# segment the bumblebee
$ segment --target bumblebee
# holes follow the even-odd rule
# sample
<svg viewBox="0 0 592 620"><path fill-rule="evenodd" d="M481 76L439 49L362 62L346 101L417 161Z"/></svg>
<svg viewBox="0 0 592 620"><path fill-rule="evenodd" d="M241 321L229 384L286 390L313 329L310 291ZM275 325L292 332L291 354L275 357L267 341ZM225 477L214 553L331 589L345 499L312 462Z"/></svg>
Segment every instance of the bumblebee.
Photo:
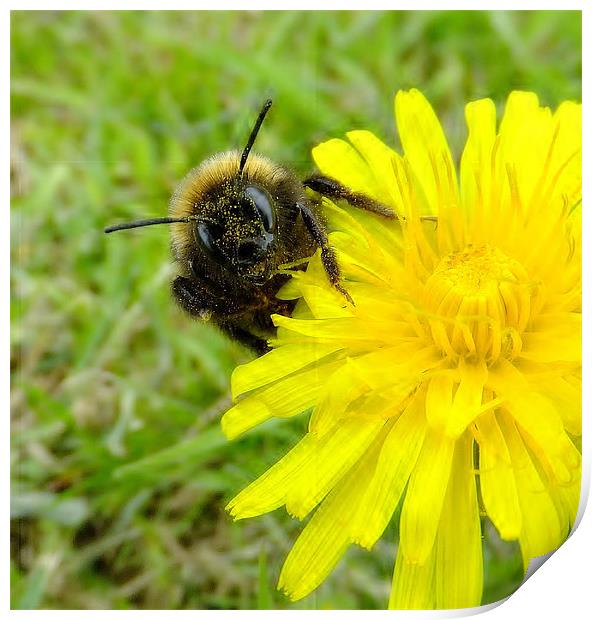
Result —
<svg viewBox="0 0 592 620"><path fill-rule="evenodd" d="M302 181L289 169L251 151L262 124L272 104L268 99L262 107L243 151L229 151L214 155L189 172L173 194L169 207L169 216L114 225L105 229L105 233L158 224L170 224L172 254L179 271L171 284L172 294L182 309L193 316L212 321L230 336L261 355L268 350L268 339L275 334L271 314L291 315L295 302L277 299L276 295L289 276L278 271L279 266L308 258L320 247L322 263L330 282L350 303L354 302L341 284L340 270L334 252L329 244L320 209L320 197L324 196L390 218L397 217L391 209L367 196L353 191L331 178L316 174Z"/></svg>

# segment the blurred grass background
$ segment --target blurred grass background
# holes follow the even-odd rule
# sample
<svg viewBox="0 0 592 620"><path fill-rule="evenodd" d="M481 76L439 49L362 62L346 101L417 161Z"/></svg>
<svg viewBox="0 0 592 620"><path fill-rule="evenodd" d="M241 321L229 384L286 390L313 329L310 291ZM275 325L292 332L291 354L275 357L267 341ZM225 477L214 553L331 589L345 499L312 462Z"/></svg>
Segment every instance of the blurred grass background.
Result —
<svg viewBox="0 0 592 620"><path fill-rule="evenodd" d="M501 106L510 89L534 89L547 105L581 97L581 18L579 12L191 12L13 12L11 17L12 173L12 607L24 608L382 608L387 603L397 534L391 526L371 554L354 548L320 589L302 602L292 605L274 588L282 561L301 527L281 510L246 522L232 523L222 508L236 492L261 473L297 441L307 421L271 423L230 444L219 431L219 416L228 403L229 373L250 355L210 327L184 317L169 299L170 267L167 230L158 227L105 238L102 227L115 221L163 215L174 186L187 170L213 152L243 145L261 101L272 94L275 105L257 143L258 150L303 172L311 171L310 149L315 143L354 128L369 128L396 145L391 99L398 88L418 87L429 97L445 125L458 157L464 138L463 104L468 100L489 95ZM485 603L509 594L521 579L521 565L515 547L501 543L487 525Z"/></svg>

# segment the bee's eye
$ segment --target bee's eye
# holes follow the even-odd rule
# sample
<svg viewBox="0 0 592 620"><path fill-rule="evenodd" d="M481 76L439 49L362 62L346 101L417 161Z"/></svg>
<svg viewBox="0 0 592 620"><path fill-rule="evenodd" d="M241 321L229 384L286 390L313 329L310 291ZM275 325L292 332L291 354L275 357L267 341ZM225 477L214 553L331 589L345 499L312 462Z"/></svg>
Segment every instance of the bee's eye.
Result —
<svg viewBox="0 0 592 620"><path fill-rule="evenodd" d="M245 195L252 201L260 216L266 232L271 233L275 228L275 212L272 205L272 201L265 191L255 186L247 186L245 189Z"/></svg>
<svg viewBox="0 0 592 620"><path fill-rule="evenodd" d="M199 222L197 225L197 234L203 246L212 256L216 256L220 252L217 246L217 242L221 235L220 228L215 224L203 222Z"/></svg>

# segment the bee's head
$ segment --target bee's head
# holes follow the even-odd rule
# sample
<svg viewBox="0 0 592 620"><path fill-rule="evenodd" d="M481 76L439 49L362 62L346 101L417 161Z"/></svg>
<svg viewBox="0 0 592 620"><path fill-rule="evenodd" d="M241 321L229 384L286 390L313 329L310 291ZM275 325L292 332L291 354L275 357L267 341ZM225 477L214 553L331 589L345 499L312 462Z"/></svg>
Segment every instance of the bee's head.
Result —
<svg viewBox="0 0 592 620"><path fill-rule="evenodd" d="M277 266L272 259L277 233L276 201L265 188L248 180L236 179L235 182L225 184L216 191L215 196L202 205L194 225L194 236L196 244L213 260L223 268L256 284L262 284L270 277L270 270Z"/></svg>
<svg viewBox="0 0 592 620"><path fill-rule="evenodd" d="M257 134L271 105L271 100L267 100L260 111L245 148L241 151L231 151L214 155L189 172L172 197L169 210L170 216L115 225L107 228L106 232L156 224L171 224L173 254L184 270L197 276L206 272L212 277L237 276L256 285L262 285L285 259L285 253L277 251L281 228L284 241L294 221L290 213L304 190L300 182L286 169L261 156L250 153Z"/></svg>

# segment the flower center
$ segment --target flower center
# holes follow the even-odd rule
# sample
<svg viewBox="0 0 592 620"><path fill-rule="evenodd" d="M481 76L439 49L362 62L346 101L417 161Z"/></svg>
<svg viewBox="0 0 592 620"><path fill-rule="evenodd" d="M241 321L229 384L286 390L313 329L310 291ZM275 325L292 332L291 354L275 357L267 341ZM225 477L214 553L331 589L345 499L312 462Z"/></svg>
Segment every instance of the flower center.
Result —
<svg viewBox="0 0 592 620"><path fill-rule="evenodd" d="M502 356L511 358L521 351L521 335L529 321L532 291L526 272L519 262L508 257L501 251L488 245L475 246L469 243L463 250L449 254L442 259L426 283L426 304L429 312L428 321L432 336L438 347L450 357L470 356L492 362Z"/></svg>

